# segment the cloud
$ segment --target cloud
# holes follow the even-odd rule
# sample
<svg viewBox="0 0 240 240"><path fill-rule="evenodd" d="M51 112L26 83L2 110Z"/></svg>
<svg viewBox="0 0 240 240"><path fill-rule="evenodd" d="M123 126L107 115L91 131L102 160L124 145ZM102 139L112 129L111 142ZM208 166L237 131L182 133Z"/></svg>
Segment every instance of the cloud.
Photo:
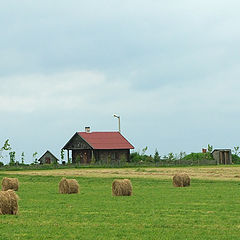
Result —
<svg viewBox="0 0 240 240"><path fill-rule="evenodd" d="M28 1L19 2L15 1L12 5L2 3L1 14L4 20L0 26L2 36L0 48L1 54L0 66L2 75L41 73L47 74L65 71L79 71L79 69L90 69L94 71L106 72L112 75L112 79L122 78L134 73L130 79L139 89L154 88L165 84L169 81L174 82L180 82L199 81L199 76L206 77L214 71L218 70L237 61L236 50L239 44L240 33L237 31L239 19L238 8L240 4L235 0L227 1L191 1L187 0L179 2L153 1L135 1L91 1L87 2L65 1L59 3L54 1L50 3L45 1L33 4Z"/></svg>
<svg viewBox="0 0 240 240"><path fill-rule="evenodd" d="M50 109L55 108L56 110L68 108L68 109L72 109L79 105L82 105L84 99L88 97L91 103L92 94L91 93L91 89L95 89L101 86L104 81L104 76L101 74L88 71L84 71L80 72L66 72L47 75L41 74L10 77L1 78L1 97L0 110L5 111L25 111L30 112L45 109Z"/></svg>
<svg viewBox="0 0 240 240"><path fill-rule="evenodd" d="M156 147L163 152L186 150L191 151L197 150L201 144L213 143L219 146L230 145L238 141L237 133L239 129L238 123L239 81L239 56L238 52L240 36L238 29L240 3L236 0L222 1L193 1L189 0L177 1L136 0L128 1L72 1L50 2L45 0L33 3L27 0L19 1L13 0L10 4L1 0L0 7L1 20L0 25L0 70L0 120L2 138L12 137L19 149L28 147L36 151L39 147L42 151L49 147L56 150L62 146L65 139L75 131L89 124L96 130L116 130L115 120L111 115L116 112L121 115L123 130L138 149L149 145L152 152Z"/></svg>
<svg viewBox="0 0 240 240"><path fill-rule="evenodd" d="M1 93L0 110L14 112L28 112L54 110L54 111L65 110L82 110L91 109L96 111L116 108L122 110L130 104L136 114L143 113L175 114L180 111L190 111L195 112L196 107L202 111L210 111L220 107L227 110L236 108L238 96L237 90L240 85L238 78L240 74L237 66L226 71L211 75L196 82L190 82L186 84L171 82L170 81L163 86L157 87L153 90L149 91L138 91L138 86L131 82L123 81L120 79L111 79L107 74L103 72L85 71L61 72L54 74L41 74L4 77L0 78L1 84Z"/></svg>
<svg viewBox="0 0 240 240"><path fill-rule="evenodd" d="M108 130L116 130L117 126L112 114L116 112L121 115L123 134L135 145L137 150L149 145L150 153L158 148L161 153L198 150L205 144L210 143L216 146L233 145L237 138L239 114L237 110L240 98L238 92L240 85L238 78L240 74L238 65L203 79L198 82L193 82L183 85L172 82L148 91L140 91L130 82L112 79L104 72L85 71L61 72L54 74L41 74L16 76L0 78L1 86L0 105L2 133L2 141L9 137L14 144L14 148L18 151L24 150L42 152L47 149L57 153L64 143L76 131L83 130L84 126L90 125L94 131ZM227 133L232 135L227 137Z"/></svg>

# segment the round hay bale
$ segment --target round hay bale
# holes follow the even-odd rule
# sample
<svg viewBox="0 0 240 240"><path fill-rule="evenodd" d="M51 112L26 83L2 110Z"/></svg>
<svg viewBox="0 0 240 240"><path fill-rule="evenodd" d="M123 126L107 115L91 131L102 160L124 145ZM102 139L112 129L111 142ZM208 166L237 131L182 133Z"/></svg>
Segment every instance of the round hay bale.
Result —
<svg viewBox="0 0 240 240"><path fill-rule="evenodd" d="M6 191L10 189L16 191L18 191L19 186L19 182L17 178L10 178L4 177L2 181L2 191Z"/></svg>
<svg viewBox="0 0 240 240"><path fill-rule="evenodd" d="M15 215L17 214L18 210L18 200L19 198L17 194L12 190L8 190L6 191L0 191L0 215L10 214Z"/></svg>
<svg viewBox="0 0 240 240"><path fill-rule="evenodd" d="M131 196L132 194L132 185L130 180L128 179L117 179L113 181L112 186L112 195L115 196Z"/></svg>
<svg viewBox="0 0 240 240"><path fill-rule="evenodd" d="M72 179L70 179L62 178L60 182L59 183L59 193L64 194L68 194L79 193L79 185L77 181L78 180Z"/></svg>
<svg viewBox="0 0 240 240"><path fill-rule="evenodd" d="M176 187L185 187L190 186L190 178L187 174L183 173L184 174L175 174L173 177L173 185Z"/></svg>

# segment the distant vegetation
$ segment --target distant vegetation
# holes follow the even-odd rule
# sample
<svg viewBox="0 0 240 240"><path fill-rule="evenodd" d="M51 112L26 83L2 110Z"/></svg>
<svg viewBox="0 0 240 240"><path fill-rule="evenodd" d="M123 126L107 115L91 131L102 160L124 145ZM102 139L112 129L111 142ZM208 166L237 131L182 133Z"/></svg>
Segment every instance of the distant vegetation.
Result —
<svg viewBox="0 0 240 240"><path fill-rule="evenodd" d="M171 152L170 153L166 155L160 156L158 151L156 148L154 156L146 154L147 147L146 147L140 152L135 152L131 153L130 160L130 162L135 163L140 163L144 164L149 163L153 163L157 165L201 165L216 164L212 156L213 146L208 144L208 147L206 153L201 152L197 153L194 153L186 154L186 152L180 152L179 154L175 154ZM232 150L232 160L233 164L240 164L240 154L239 147L234 147Z"/></svg>
<svg viewBox="0 0 240 240"><path fill-rule="evenodd" d="M232 154L232 162L235 164L240 164L240 157L238 155L234 154Z"/></svg>
<svg viewBox="0 0 240 240"><path fill-rule="evenodd" d="M142 151L143 152L136 152L132 153L130 158L130 162L139 163L153 163L158 164L160 163L164 165L164 163L172 165L195 165L196 163L200 164L203 161L213 161L213 158L211 153L213 148L211 145L208 145L208 150L204 153L191 153L187 155L186 152L180 152L179 154L175 154L171 152L168 155L160 156L158 151L156 148L154 155L148 155L146 154L147 148L146 146Z"/></svg>
<svg viewBox="0 0 240 240"><path fill-rule="evenodd" d="M28 164L25 163L25 154L23 151L18 158L15 151L13 151L8 138L4 143L0 150L0 167L6 169L17 169L15 170L24 169L42 169L63 168L67 168L72 167L76 168L81 167L123 167L146 166L171 166L206 165L212 165L217 163L212 157L213 146L209 144L204 154L203 152L186 154L187 153L182 151L177 154L171 152L166 155L161 156L156 148L154 155L150 155L146 154L148 148L147 146L140 151L132 152L130 155L130 162L123 161L115 162L108 161L105 163L100 162L96 162L95 159L92 160L90 165L80 165L80 159L77 159L77 163L73 164L69 162L63 165L56 162L51 164L39 165L38 160L38 153L34 152L32 155L32 163ZM237 146L232 149L232 160L233 164L240 164L240 148ZM9 155L9 164L4 164L1 159L6 159L7 155ZM65 163L64 158L64 152L65 151L61 150L61 162Z"/></svg>

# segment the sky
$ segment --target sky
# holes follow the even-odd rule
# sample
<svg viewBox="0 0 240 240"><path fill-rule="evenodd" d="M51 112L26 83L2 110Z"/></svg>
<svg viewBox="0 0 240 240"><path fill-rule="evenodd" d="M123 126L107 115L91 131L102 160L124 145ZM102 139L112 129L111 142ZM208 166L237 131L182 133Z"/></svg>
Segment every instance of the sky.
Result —
<svg viewBox="0 0 240 240"><path fill-rule="evenodd" d="M153 154L157 148L161 156L170 153L189 152L199 152L210 143L215 148L232 148L239 145L240 115L238 108L240 100L240 33L239 28L240 16L239 12L240 4L239 0L171 0L167 1L159 0L85 0L39 1L21 0L0 1L0 146L8 139L19 160L22 151L26 156L26 162L32 162L32 154L37 151L40 157L47 149L60 158L60 150L76 131L84 131L85 126L90 126L92 131L118 131L118 121L112 114L120 114L122 134L135 146L135 151L140 151L148 145L148 154Z"/></svg>

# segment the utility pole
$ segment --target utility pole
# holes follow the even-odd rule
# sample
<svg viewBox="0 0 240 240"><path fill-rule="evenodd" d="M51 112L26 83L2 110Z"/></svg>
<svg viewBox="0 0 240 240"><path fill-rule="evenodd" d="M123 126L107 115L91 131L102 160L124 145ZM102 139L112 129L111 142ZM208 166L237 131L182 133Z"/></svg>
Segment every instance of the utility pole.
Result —
<svg viewBox="0 0 240 240"><path fill-rule="evenodd" d="M115 114L113 116L117 118L118 118L118 124L119 132L121 132L120 123L120 116Z"/></svg>

